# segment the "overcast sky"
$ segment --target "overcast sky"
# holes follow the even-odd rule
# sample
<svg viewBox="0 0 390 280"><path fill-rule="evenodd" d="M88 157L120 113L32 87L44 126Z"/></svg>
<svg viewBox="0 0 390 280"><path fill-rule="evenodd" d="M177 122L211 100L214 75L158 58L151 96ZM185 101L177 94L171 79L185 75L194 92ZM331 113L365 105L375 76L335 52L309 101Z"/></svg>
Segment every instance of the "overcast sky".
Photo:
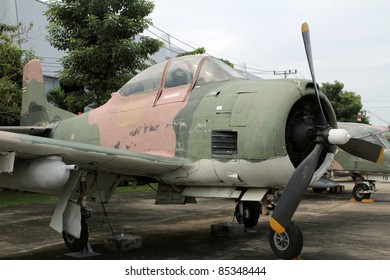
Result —
<svg viewBox="0 0 390 280"><path fill-rule="evenodd" d="M344 89L361 95L364 109L368 110L372 124L387 125L390 120L390 0L245 0L237 1L215 0L199 0L195 1L181 0L153 0L156 9L149 16L155 26L193 47L205 47L208 54L227 59L236 64L246 63L247 68L272 71L277 70L298 70L298 75L292 75L288 77L310 77L301 34L301 23L309 22L317 83L340 81L345 85ZM192 49L171 38L172 43L182 47L186 50ZM271 74L261 74L263 78L279 78ZM159 30L149 29L159 34Z"/></svg>

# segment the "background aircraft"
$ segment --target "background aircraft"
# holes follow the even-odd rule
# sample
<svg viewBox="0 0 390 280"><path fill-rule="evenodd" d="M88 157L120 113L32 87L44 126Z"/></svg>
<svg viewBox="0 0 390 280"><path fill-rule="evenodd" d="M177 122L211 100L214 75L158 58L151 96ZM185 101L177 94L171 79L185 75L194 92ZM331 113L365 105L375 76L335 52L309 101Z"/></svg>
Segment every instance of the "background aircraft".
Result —
<svg viewBox="0 0 390 280"><path fill-rule="evenodd" d="M313 69L308 24L302 24L302 33L313 80L272 80L250 81L219 60L208 56L191 56L178 58L152 66L129 81L103 106L77 116L48 104L45 97L40 62L36 60L29 62L24 69L21 127L2 127L0 133L0 186L58 195L59 199L49 226L61 233L68 248L77 252L86 246L89 234L87 222L90 212L86 202L91 199L107 204L116 187L124 181L141 183L159 182L156 203L184 203L194 201L194 197L231 198L238 203L239 220L249 226L255 225L261 212L269 206L272 211L269 240L272 249L279 258L291 259L299 255L303 245L302 232L291 220L310 183L320 178L330 165L337 145L367 160L377 161L383 151L381 146L351 138L344 129L336 129L337 123L332 106L325 96L318 92Z"/></svg>
<svg viewBox="0 0 390 280"><path fill-rule="evenodd" d="M385 150L384 154L380 163L374 163L355 156L339 148L337 149L334 160L332 162L328 170L332 177L322 178L311 186L315 190L323 190L329 187L333 187L339 185L337 178L349 176L354 180L355 184L352 192L354 197L357 201L361 201L364 199L369 199L372 193L376 192L375 182L390 182L390 160L388 152L390 148L390 144L385 135L389 129L388 127L380 126L373 126L365 124L353 123L347 123L339 122L337 127L346 129L351 136L355 138L359 138L372 143L382 146Z"/></svg>

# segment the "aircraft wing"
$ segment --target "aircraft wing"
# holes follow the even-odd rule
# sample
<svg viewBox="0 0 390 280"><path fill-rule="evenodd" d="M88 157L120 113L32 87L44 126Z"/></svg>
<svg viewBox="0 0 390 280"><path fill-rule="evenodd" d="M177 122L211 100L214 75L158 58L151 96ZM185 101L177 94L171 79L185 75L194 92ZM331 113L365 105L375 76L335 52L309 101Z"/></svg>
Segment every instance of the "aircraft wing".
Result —
<svg viewBox="0 0 390 280"><path fill-rule="evenodd" d="M339 183L335 181L328 178L323 177L321 178L315 182L311 184L310 183L310 187L315 188L323 189L336 187L340 185Z"/></svg>
<svg viewBox="0 0 390 280"><path fill-rule="evenodd" d="M76 164L81 168L104 171L122 175L141 176L153 177L168 173L177 169L184 165L185 160L180 158L172 158L150 155L93 145L36 136L32 135L22 134L4 131L0 131L0 152L15 152L17 158L31 158L55 155L59 155L63 157L63 161L68 164Z"/></svg>
<svg viewBox="0 0 390 280"><path fill-rule="evenodd" d="M375 126L364 124L356 123L352 123L338 122L338 127L344 129L346 129L352 138L356 138L359 139L367 137L371 135L374 135L384 133L390 130L389 129L388 127L380 126Z"/></svg>

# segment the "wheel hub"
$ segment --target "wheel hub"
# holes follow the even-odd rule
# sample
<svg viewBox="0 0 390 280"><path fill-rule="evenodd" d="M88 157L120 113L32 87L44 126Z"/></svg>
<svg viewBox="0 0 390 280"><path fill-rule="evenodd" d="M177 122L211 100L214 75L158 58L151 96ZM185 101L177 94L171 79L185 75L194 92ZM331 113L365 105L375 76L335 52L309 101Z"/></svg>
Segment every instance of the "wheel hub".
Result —
<svg viewBox="0 0 390 280"><path fill-rule="evenodd" d="M277 249L281 251L282 251L286 250L289 246L290 241L288 236L285 232L281 234L275 233L274 238L274 243Z"/></svg>

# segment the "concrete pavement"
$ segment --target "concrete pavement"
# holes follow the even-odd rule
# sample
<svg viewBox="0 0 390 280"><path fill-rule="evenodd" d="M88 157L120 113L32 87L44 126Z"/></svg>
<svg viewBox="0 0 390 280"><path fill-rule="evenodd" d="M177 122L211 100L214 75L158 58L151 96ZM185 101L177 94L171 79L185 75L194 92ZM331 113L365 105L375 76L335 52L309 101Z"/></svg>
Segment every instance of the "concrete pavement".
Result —
<svg viewBox="0 0 390 280"><path fill-rule="evenodd" d="M199 199L197 204L177 205L154 205L154 191L139 192L115 195L106 207L111 226L116 234L120 232L142 236L143 240L143 249L119 253L103 249L103 241L112 234L100 205L95 203L90 204L94 210L94 216L89 220L90 232L90 242L94 251L102 254L89 259L201 259L256 259L271 260L276 259L268 242L268 226L269 216L261 216L258 225L247 231L245 235L231 238L212 237L210 233L211 224L232 221L235 204L231 200ZM304 247L301 255L301 259L328 260L346 259L351 260L390 260L390 184L377 184L378 192L372 195L373 203L350 202L352 185L347 182L345 194L316 193L308 191L292 220L302 229L304 240ZM63 243L62 236L48 226L55 207L53 202L43 204L0 208L0 259L71 259L66 255L68 251Z"/></svg>

